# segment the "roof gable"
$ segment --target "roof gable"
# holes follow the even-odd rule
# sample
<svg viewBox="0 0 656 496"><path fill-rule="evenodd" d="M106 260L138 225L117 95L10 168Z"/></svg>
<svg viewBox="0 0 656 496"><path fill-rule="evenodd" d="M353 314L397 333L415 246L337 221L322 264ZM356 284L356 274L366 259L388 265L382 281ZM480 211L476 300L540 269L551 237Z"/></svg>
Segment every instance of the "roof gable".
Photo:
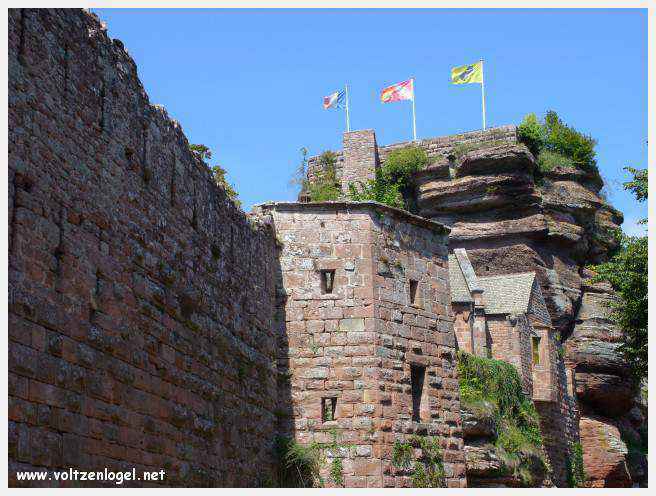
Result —
<svg viewBox="0 0 656 496"><path fill-rule="evenodd" d="M528 313L531 296L536 273L530 272L529 273L511 274L483 277L479 277L478 281L483 290L483 298L485 305L485 312L489 314L519 314Z"/></svg>
<svg viewBox="0 0 656 496"><path fill-rule="evenodd" d="M534 272L508 274L480 277L476 275L465 249L457 249L448 257L449 267L449 276L451 299L452 303L470 303L475 302L471 292L481 291L484 305L485 313L492 315L497 314L525 314L532 313L541 320L550 323L550 319L539 284Z"/></svg>

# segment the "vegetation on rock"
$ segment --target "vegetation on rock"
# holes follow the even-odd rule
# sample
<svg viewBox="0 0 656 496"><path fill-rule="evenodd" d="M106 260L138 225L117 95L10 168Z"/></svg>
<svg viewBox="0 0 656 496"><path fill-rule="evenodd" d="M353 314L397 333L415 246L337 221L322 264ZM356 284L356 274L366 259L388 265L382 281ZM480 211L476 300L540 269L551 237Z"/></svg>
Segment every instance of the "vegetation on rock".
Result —
<svg viewBox="0 0 656 496"><path fill-rule="evenodd" d="M422 148L413 145L392 151L380 168L376 168L374 179L349 184L348 197L355 201L374 201L394 207L412 211L414 209L413 202L413 190L412 175L425 167L428 163L428 156Z"/></svg>
<svg viewBox="0 0 656 496"><path fill-rule="evenodd" d="M608 281L620 299L611 304L611 318L624 331L625 338L622 342L619 349L631 367L637 381L647 377L648 363L648 239L646 235L638 237L627 235L618 230L615 233L619 248L608 262L594 266L593 270L597 273L593 281ZM633 192L639 202L644 202L648 197L647 169L638 170L631 168L625 168L633 175L633 179L624 184L624 188Z"/></svg>
<svg viewBox="0 0 656 496"><path fill-rule="evenodd" d="M453 147L451 154L455 158L460 158L469 152L477 150L490 148L498 146L506 145L507 143L502 140L492 140L494 141L489 141L466 143L460 143Z"/></svg>
<svg viewBox="0 0 656 496"><path fill-rule="evenodd" d="M341 188L336 176L336 156L334 152L330 151L325 151L317 158L321 169L317 172L314 180L307 183L306 190L308 193L311 201L316 202L334 201L339 199L341 195Z"/></svg>
<svg viewBox="0 0 656 496"><path fill-rule="evenodd" d="M275 449L278 462L278 485L281 487L314 487L322 484L320 476L320 470L322 462L322 451L320 445L315 442L304 445L297 442L293 439L277 437Z"/></svg>
<svg viewBox="0 0 656 496"><path fill-rule="evenodd" d="M596 142L593 138L578 131L561 120L555 111L550 110L546 114L543 122L539 121L535 114L528 114L517 128L518 140L525 144L537 159L538 167L538 173L547 173L557 165L576 168L586 172L597 182L602 182L597 168L595 147Z"/></svg>
<svg viewBox="0 0 656 496"><path fill-rule="evenodd" d="M497 434L495 444L499 456L504 462L508 471L519 478L524 486L534 485L533 475L536 471L546 473L548 469L542 449L543 444L539 424L539 417L531 399L524 394L521 379L514 366L504 361L479 357L460 351L458 355L458 368L461 405L466 409L476 412L491 414L495 420Z"/></svg>
<svg viewBox="0 0 656 496"><path fill-rule="evenodd" d="M438 438L432 437L426 437L414 435L410 437L407 441L396 440L393 446L392 459L392 464L395 468L406 471L411 470L411 477L414 488L430 488L445 487L445 472ZM415 459L415 448L419 451L420 455Z"/></svg>

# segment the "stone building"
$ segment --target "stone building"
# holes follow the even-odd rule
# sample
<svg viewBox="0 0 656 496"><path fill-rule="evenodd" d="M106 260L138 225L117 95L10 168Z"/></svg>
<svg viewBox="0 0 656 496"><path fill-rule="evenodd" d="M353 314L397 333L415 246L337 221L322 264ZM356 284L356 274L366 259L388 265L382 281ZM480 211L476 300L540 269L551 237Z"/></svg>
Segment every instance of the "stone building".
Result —
<svg viewBox="0 0 656 496"><path fill-rule="evenodd" d="M405 440L412 434L436 436L441 442L448 487L463 487L465 483L465 465L459 413L460 405L455 365L455 342L449 307L447 245L448 229L439 224L397 209L374 203L330 202L326 203L273 203L260 206L261 215L270 215L280 246L280 259L278 331L288 344L279 357L279 372L288 379L285 403L280 405L287 418L281 431L302 443L331 441L334 432L338 433L338 443L351 446L330 454L343 458L344 482L347 487L402 487L411 485L408 474L391 466L392 447L396 439Z"/></svg>
<svg viewBox="0 0 656 496"><path fill-rule="evenodd" d="M555 363L554 356L556 350L551 322L535 272L489 276L477 276L464 249L460 248L449 255L449 272L452 307L454 318L454 327L459 349L481 356L485 356L505 361L514 365L522 378L526 393L536 401L556 401Z"/></svg>

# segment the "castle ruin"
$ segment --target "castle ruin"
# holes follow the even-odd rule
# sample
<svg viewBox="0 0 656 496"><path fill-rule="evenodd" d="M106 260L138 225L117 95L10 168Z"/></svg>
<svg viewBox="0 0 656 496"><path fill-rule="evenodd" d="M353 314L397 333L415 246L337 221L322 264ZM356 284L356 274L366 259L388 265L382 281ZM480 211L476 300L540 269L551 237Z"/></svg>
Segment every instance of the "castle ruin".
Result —
<svg viewBox="0 0 656 496"><path fill-rule="evenodd" d="M513 363L537 407L554 485L565 486L571 445L580 438L585 447L597 444L596 428L613 437L634 406L632 391L620 382L626 367L612 356L599 367L579 344L592 336L613 351L616 336L599 338L595 326L606 318L591 304L607 290L587 282L580 266L586 256L602 256L610 241L589 236L586 229L621 222L621 214L600 202L588 227L580 228L572 215L543 210L544 205L561 205L553 196L541 202L527 178L534 161L511 126L420 141L433 162L417 175L419 215L375 203L342 201L325 203L267 202L245 215L214 182L205 164L192 153L180 126L162 107L151 104L138 78L136 65L119 39L111 39L96 16L77 9L9 9L9 478L13 486L17 470L104 469L166 470L169 486L261 486L275 482L277 467L274 454L276 438L283 435L302 443L340 441L328 457L341 459L346 487L410 487L410 474L391 465L393 444L414 434L439 440L447 487L466 487L473 462L467 449L459 397L455 350L460 349ZM345 133L343 150L337 153L337 176L344 190L353 181L370 178L389 152L405 144L378 147L373 130ZM628 485L631 479L624 454L610 449L603 453L606 471L597 475L598 484ZM598 410L608 399L594 388L600 370L612 379L620 400L611 416ZM493 151L474 152L459 162L451 156L456 145L488 143ZM588 251L562 255L554 243L585 246ZM571 336L565 357L558 353L557 331ZM486 219L481 206L501 213L493 221ZM310 159L308 179L318 172L318 160ZM596 202L592 187L583 186L586 201ZM513 196L513 208L504 208L504 194ZM485 191L486 184L498 184L504 191ZM529 201L521 218L516 206Z"/></svg>

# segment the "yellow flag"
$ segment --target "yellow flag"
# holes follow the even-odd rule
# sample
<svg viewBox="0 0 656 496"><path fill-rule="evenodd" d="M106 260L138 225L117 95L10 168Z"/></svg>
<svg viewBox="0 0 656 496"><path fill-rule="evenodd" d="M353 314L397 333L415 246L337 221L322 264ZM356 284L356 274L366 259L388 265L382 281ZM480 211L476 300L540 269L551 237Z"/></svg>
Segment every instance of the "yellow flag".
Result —
<svg viewBox="0 0 656 496"><path fill-rule="evenodd" d="M482 64L480 61L476 63L452 68L451 73L451 79L453 84L479 83L483 83Z"/></svg>

